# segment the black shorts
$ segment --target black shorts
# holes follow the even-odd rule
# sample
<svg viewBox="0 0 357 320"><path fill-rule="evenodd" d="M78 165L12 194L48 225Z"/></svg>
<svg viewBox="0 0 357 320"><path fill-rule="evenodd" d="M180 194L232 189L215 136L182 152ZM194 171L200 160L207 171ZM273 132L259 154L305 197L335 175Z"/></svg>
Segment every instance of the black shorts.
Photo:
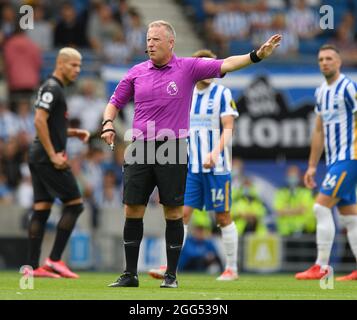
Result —
<svg viewBox="0 0 357 320"><path fill-rule="evenodd" d="M134 162L125 157L124 172L124 190L123 203L129 205L147 205L151 194L156 186L158 187L160 203L166 206L182 206L184 203L184 196L186 184L187 168L187 142L183 139L174 140L174 141L176 153L174 157L176 161L165 163L161 161L151 161L144 155L144 161ZM145 151L149 148L154 148L155 152L166 142L161 142L155 141L154 145L145 142ZM135 142L130 145L140 144L140 142Z"/></svg>
<svg viewBox="0 0 357 320"><path fill-rule="evenodd" d="M30 163L29 165L31 173L34 193L34 202L53 202L55 198L59 198L63 203L65 203L78 198L82 198L75 178L69 168L63 170L59 170L54 167L51 163L42 163L36 164Z"/></svg>

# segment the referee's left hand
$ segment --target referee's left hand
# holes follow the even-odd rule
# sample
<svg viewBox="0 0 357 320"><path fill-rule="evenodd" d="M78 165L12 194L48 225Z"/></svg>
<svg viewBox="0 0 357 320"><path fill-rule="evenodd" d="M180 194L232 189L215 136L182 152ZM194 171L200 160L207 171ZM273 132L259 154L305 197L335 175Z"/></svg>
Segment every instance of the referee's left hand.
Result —
<svg viewBox="0 0 357 320"><path fill-rule="evenodd" d="M280 44L282 37L283 36L279 34L275 34L266 41L257 51L257 56L262 59L269 57L272 53Z"/></svg>

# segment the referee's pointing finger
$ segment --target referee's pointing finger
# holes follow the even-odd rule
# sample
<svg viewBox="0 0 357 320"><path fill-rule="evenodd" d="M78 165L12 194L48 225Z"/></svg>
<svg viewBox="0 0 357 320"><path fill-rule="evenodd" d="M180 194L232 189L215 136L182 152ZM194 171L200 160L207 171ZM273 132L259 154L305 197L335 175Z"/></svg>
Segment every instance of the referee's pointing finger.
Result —
<svg viewBox="0 0 357 320"><path fill-rule="evenodd" d="M101 137L106 143L110 145L111 144L114 142L115 133L113 132L103 132L101 136Z"/></svg>

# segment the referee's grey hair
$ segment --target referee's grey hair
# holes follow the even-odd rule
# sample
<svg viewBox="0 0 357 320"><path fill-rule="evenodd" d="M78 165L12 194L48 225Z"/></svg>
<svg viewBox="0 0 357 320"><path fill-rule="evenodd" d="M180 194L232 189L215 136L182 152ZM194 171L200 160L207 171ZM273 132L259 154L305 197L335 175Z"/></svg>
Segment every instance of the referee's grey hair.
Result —
<svg viewBox="0 0 357 320"><path fill-rule="evenodd" d="M154 27L158 27L163 26L165 27L167 31L169 36L172 36L175 40L176 38L176 33L173 27L169 22L162 20L157 20L152 22L148 25L148 29Z"/></svg>

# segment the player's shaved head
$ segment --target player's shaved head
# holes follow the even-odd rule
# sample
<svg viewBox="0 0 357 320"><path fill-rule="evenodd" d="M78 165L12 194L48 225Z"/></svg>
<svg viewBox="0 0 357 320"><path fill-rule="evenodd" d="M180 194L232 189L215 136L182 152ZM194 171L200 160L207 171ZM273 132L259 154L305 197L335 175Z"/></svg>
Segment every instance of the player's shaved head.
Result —
<svg viewBox="0 0 357 320"><path fill-rule="evenodd" d="M71 58L77 58L81 60L82 58L82 57L79 51L73 48L69 47L63 47L59 52L57 56L57 61L63 60L66 61Z"/></svg>
<svg viewBox="0 0 357 320"><path fill-rule="evenodd" d="M80 71L82 57L79 51L73 48L69 47L63 47L58 53L56 61L56 65L54 75L65 84L72 82L76 79Z"/></svg>

